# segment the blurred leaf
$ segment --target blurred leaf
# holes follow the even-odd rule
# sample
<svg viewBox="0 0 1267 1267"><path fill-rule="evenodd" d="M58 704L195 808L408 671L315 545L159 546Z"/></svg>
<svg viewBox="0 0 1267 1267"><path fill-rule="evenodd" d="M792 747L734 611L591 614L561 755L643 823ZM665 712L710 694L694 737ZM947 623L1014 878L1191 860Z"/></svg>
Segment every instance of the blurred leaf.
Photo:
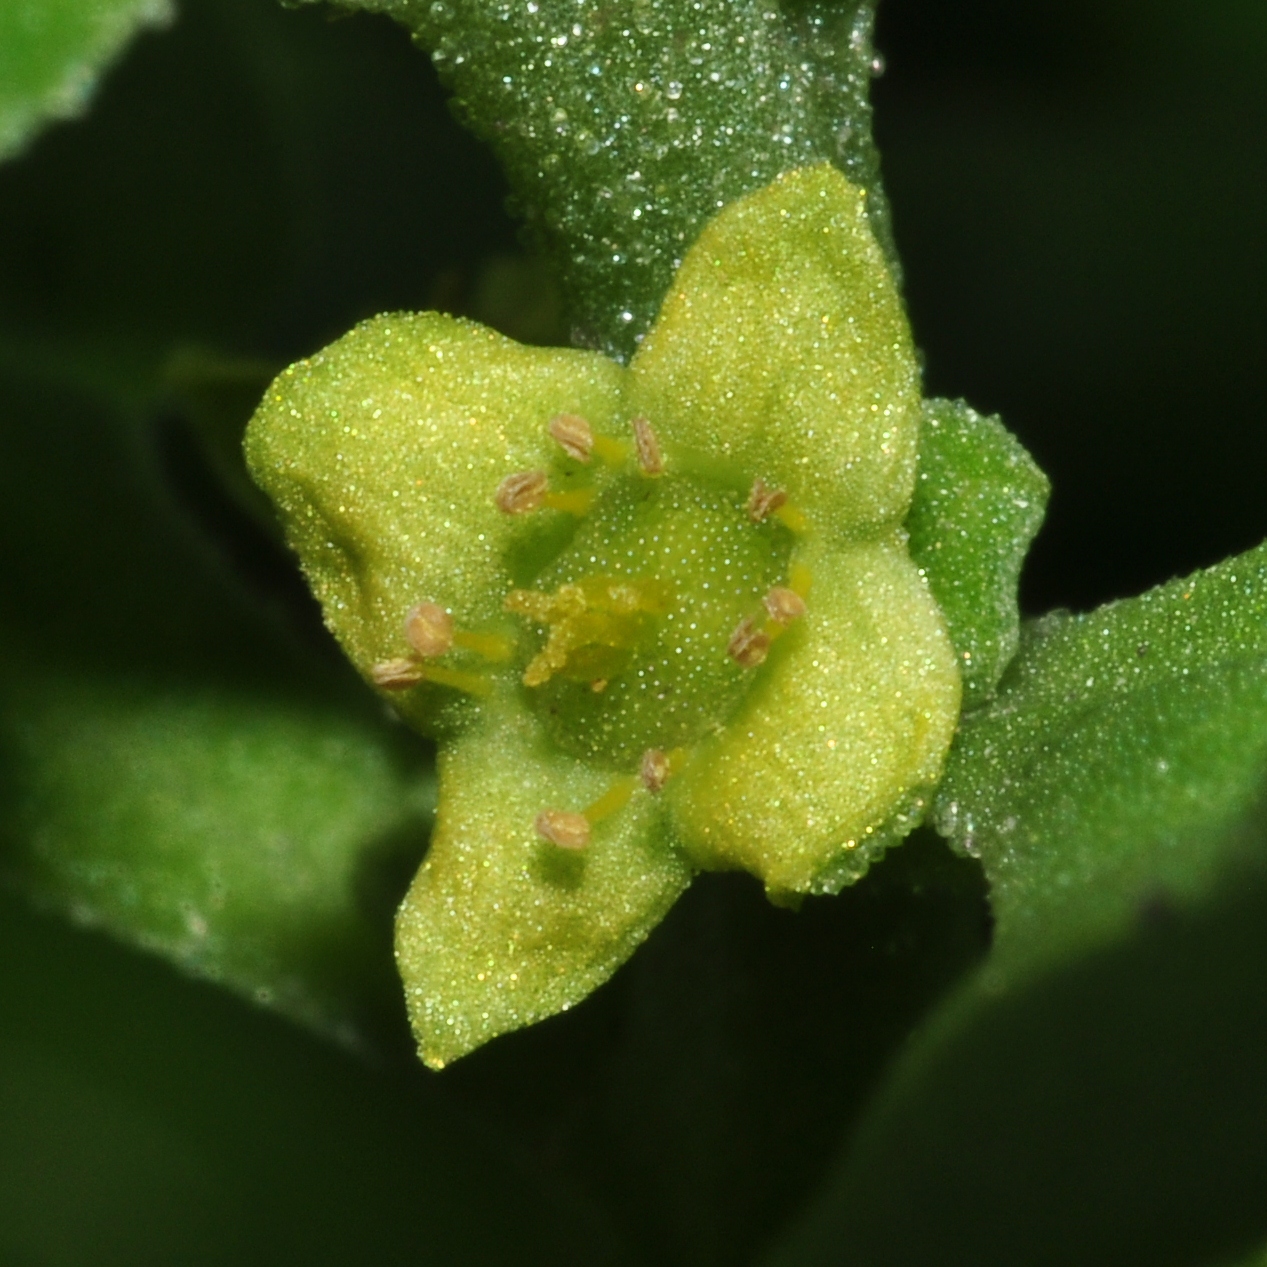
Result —
<svg viewBox="0 0 1267 1267"><path fill-rule="evenodd" d="M11 0L0 8L0 160L14 156L44 122L75 117L87 107L99 74L119 53L140 27L167 24L174 14L170 0Z"/></svg>
<svg viewBox="0 0 1267 1267"><path fill-rule="evenodd" d="M1128 935L1027 979L1023 986L994 987L987 971L958 993L913 1039L800 1227L768 1262L783 1267L846 1263L853 1267L922 1267L961 1262L983 1267L1149 1264L1158 1267L1207 1267L1242 1254L1267 1236L1267 1081L1262 1076L1267 1040L1267 881L1260 866L1230 879L1207 898L1186 908L1142 910ZM1267 855L1263 816L1256 812L1243 826L1242 842Z"/></svg>
<svg viewBox="0 0 1267 1267"><path fill-rule="evenodd" d="M167 956L181 965L351 1041L393 1004L389 914L426 842L430 796L429 759L401 729L385 722L332 651L299 640L304 623L281 607L260 615L227 566L157 483L164 451L111 407L76 391L12 377L0 384L0 413L23 424L0 431L0 464L9 487L0 515L10 601L0 676L0 775L6 789L0 819L3 872L40 901ZM229 544L240 525L226 502L218 528Z"/></svg>
<svg viewBox="0 0 1267 1267"><path fill-rule="evenodd" d="M412 29L456 94L458 113L500 158L533 234L558 263L578 342L626 359L653 321L676 267L700 230L720 207L769 183L780 172L828 159L869 192L873 229L897 269L870 129L871 30L874 6L865 0L784 0L782 7L759 0L698 0L693 4L547 0L527 5L501 0L352 0L351 6L389 13Z"/></svg>
<svg viewBox="0 0 1267 1267"><path fill-rule="evenodd" d="M913 1039L812 1214L776 1262L836 1262L841 1244L862 1264L962 1261L985 1264L1137 1261L1198 1266L1237 1251L1267 1233L1267 1094L1261 1074L1267 1026L1267 546L1218 567L1084 616L1055 615L1030 627L993 703L964 720L937 806L940 827L984 863L997 923L994 949L982 970Z"/></svg>
<svg viewBox="0 0 1267 1267"><path fill-rule="evenodd" d="M1225 1267L1262 1267L1267 1261L1267 1247L1246 1255L1237 1257L1234 1264L1230 1262Z"/></svg>
<svg viewBox="0 0 1267 1267"><path fill-rule="evenodd" d="M440 264L472 261L508 241L491 166L447 115L430 70L391 23L361 18L332 28L321 14L286 14L271 0L187 0L171 33L140 45L115 70L86 122L52 134L0 177L0 539L7 564L0 677L0 869L31 895L346 1039L373 1040L401 1007L390 947L391 914L427 841L431 756L368 697L327 638L291 560L260 527L236 442L272 365L377 307L424 303Z"/></svg>
<svg viewBox="0 0 1267 1267"><path fill-rule="evenodd" d="M1026 552L1042 521L1049 490L1048 480L998 418L985 418L962 402L924 400L915 498L906 521L912 557L927 574L931 590L944 614L960 661L964 685L965 712L988 700L1019 644L1018 580Z"/></svg>
<svg viewBox="0 0 1267 1267"><path fill-rule="evenodd" d="M10 347L76 343L117 379L123 369L144 375L146 391L174 351L190 347L232 359L285 365L377 311L428 307L442 271L473 277L483 257L513 245L513 229L500 207L505 188L491 157L452 120L433 71L395 24L363 15L333 24L324 11L288 12L273 0L182 0L177 21L161 37L139 41L105 81L93 111L79 126L50 131L23 159L0 168L0 326Z"/></svg>
<svg viewBox="0 0 1267 1267"><path fill-rule="evenodd" d="M398 1072L373 1069L264 1014L247 1012L221 993L184 982L156 961L33 915L8 896L0 896L0 1262L48 1267L132 1267L136 1264L310 1264L314 1267L422 1263L466 1267L498 1263L551 1267L566 1263L625 1264L631 1261L595 1214L517 1153L501 1133L483 1126L449 1097L445 1085L411 1063Z"/></svg>

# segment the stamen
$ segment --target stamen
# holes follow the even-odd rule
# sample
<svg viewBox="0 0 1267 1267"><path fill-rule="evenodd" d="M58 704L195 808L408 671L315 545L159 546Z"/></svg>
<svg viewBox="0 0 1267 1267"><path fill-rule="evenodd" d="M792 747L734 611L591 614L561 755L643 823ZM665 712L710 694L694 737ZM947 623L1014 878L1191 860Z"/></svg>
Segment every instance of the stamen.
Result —
<svg viewBox="0 0 1267 1267"><path fill-rule="evenodd" d="M802 535L807 532L809 525L808 519L803 512L794 506L785 503L773 512L778 519L795 534Z"/></svg>
<svg viewBox="0 0 1267 1267"><path fill-rule="evenodd" d="M489 696L492 691L492 684L485 678L479 675L452 669L437 665L423 665L418 668L419 679L439 685L447 686L481 698Z"/></svg>
<svg viewBox="0 0 1267 1267"><path fill-rule="evenodd" d="M643 474L650 476L662 475L664 469L663 457L657 437L646 417L636 416L631 421L634 436L638 465Z"/></svg>
<svg viewBox="0 0 1267 1267"><path fill-rule="evenodd" d="M807 609L804 599L792 589L776 585L770 589L763 601L766 610L771 620L780 626L788 626L804 615Z"/></svg>
<svg viewBox="0 0 1267 1267"><path fill-rule="evenodd" d="M584 417L574 414L563 413L554 416L549 423L549 433L571 458L582 463L589 463L594 446L594 435L589 423Z"/></svg>
<svg viewBox="0 0 1267 1267"><path fill-rule="evenodd" d="M643 786L650 792L654 794L662 790L671 773L671 764L669 756L659 749L648 749L641 758L639 776Z"/></svg>
<svg viewBox="0 0 1267 1267"><path fill-rule="evenodd" d="M514 645L509 639L493 634L484 634L459 630L453 632L453 642L455 646L472 652L491 662L501 663L510 659L514 651Z"/></svg>
<svg viewBox="0 0 1267 1267"><path fill-rule="evenodd" d="M608 684L608 679L602 678L598 678L590 682L590 688L595 694L600 693L605 690Z"/></svg>
<svg viewBox="0 0 1267 1267"><path fill-rule="evenodd" d="M758 628L753 618L745 617L738 625L731 638L727 648L728 654L743 668L755 668L765 660L770 646L770 636Z"/></svg>
<svg viewBox="0 0 1267 1267"><path fill-rule="evenodd" d="M587 513L594 500L594 489L579 489L574 491L561 492L545 491L541 497L541 504L551 509L563 511L580 517Z"/></svg>
<svg viewBox="0 0 1267 1267"><path fill-rule="evenodd" d="M508 475L498 487L495 494L495 501L498 509L507 514L521 514L533 511L540 507L547 489L548 479L544 471L534 470Z"/></svg>
<svg viewBox="0 0 1267 1267"><path fill-rule="evenodd" d="M492 684L481 676L405 658L399 658L378 663L371 668L370 675L375 685L382 689L392 691L404 691L420 685L424 681L453 688L478 697L487 697L492 691Z"/></svg>
<svg viewBox="0 0 1267 1267"><path fill-rule="evenodd" d="M626 776L615 781L611 787L599 798L583 811L583 817L590 825L594 825L622 809L626 806L639 785L639 779L632 776Z"/></svg>
<svg viewBox="0 0 1267 1267"><path fill-rule="evenodd" d="M404 629L406 638L415 651L424 658L436 658L448 652L454 643L453 619L440 605L430 602L422 602L410 609L405 618Z"/></svg>
<svg viewBox="0 0 1267 1267"><path fill-rule="evenodd" d="M783 507L787 500L787 493L781 489L771 489L758 477L753 484L748 499L746 508L750 519L755 523L762 522L771 514Z"/></svg>
<svg viewBox="0 0 1267 1267"><path fill-rule="evenodd" d="M624 463L628 456L628 446L619 440L599 434L593 438L593 452L605 463L610 466L618 466Z"/></svg>
<svg viewBox="0 0 1267 1267"><path fill-rule="evenodd" d="M409 689L417 685L422 681L421 668L414 660L398 658L375 664L370 671L370 675L375 685L384 690L397 691Z"/></svg>
<svg viewBox="0 0 1267 1267"><path fill-rule="evenodd" d="M808 598L812 585L812 573L806 565L798 562L791 565L788 578L788 587L804 601Z"/></svg>
<svg viewBox="0 0 1267 1267"><path fill-rule="evenodd" d="M590 822L585 815L564 811L548 809L540 812L535 818L535 828L540 835L561 849L576 851L584 850L590 844Z"/></svg>

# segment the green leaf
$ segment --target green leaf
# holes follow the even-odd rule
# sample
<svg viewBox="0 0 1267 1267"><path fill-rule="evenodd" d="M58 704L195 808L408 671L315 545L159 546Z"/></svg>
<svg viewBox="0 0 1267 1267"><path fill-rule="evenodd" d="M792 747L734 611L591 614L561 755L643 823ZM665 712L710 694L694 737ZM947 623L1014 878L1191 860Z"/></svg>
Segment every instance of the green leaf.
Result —
<svg viewBox="0 0 1267 1267"><path fill-rule="evenodd" d="M783 171L830 159L869 195L873 229L897 269L870 128L872 3L813 0L704 0L698 2L619 0L542 0L529 4L508 0L353 0L353 6L389 13L412 29L456 94L459 114L499 156L532 231L559 266L575 324L574 340L626 358L652 322L675 269L703 225L724 205L765 185Z"/></svg>
<svg viewBox="0 0 1267 1267"><path fill-rule="evenodd" d="M939 828L961 849L981 858L989 879L997 922L994 972L1007 965L1077 953L1130 926L1151 903L1192 901L1210 890L1239 855L1233 825L1256 799L1267 764L1267 547L1260 547L1216 567L1082 616L1053 615L1031 626L993 704L964 719L935 808Z"/></svg>
<svg viewBox="0 0 1267 1267"><path fill-rule="evenodd" d="M843 1244L860 1265L963 1260L980 1264L1142 1261L1196 1265L1228 1258L1267 1233L1260 1181L1267 1166L1267 1094L1260 1074L1267 1037L1267 546L1203 572L1082 616L1056 615L1029 627L994 702L964 719L936 808L941 828L984 865L996 918L995 947L983 968L922 1028L891 1075L811 1215L774 1259L781 1263L834 1262Z"/></svg>
<svg viewBox="0 0 1267 1267"><path fill-rule="evenodd" d="M996 417L983 417L962 401L928 399L923 402L916 495L906 521L912 557L923 570L945 617L959 659L964 687L964 710L970 710L990 697L1019 644L1018 581L1025 554L1042 523L1050 483L1026 451Z"/></svg>
<svg viewBox="0 0 1267 1267"><path fill-rule="evenodd" d="M432 783L431 755L362 690L325 634L289 558L259 529L240 455L240 432L272 366L367 311L424 301L460 230L459 260L507 246L492 166L446 114L440 93L402 31L368 17L333 25L317 12L295 15L266 0L186 0L171 34L140 44L111 77L90 117L0 170L0 476L5 595L0 614L0 866L23 891L331 1032L375 1040L400 1011L400 988L391 957L391 914L426 844ZM454 175L412 175L420 152Z"/></svg>
<svg viewBox="0 0 1267 1267"><path fill-rule="evenodd" d="M100 75L141 27L167 24L174 14L170 0L13 0L0 7L0 161L16 154L47 121L76 117L86 109Z"/></svg>
<svg viewBox="0 0 1267 1267"><path fill-rule="evenodd" d="M1059 1267L1071 1263L1150 1263L1197 1267L1228 1261L1267 1236L1262 1176L1267 1172L1267 1087L1262 1076L1262 1054L1267 1045L1267 879L1260 864L1231 877L1210 897L1186 909L1155 904L1113 943L1008 986L979 974L923 1025L887 1079L805 1219L768 1263L788 1267L849 1263L864 1267L915 1267L954 1262L983 1267ZM1259 811L1244 822L1241 843L1267 854L1267 824Z"/></svg>
<svg viewBox="0 0 1267 1267"><path fill-rule="evenodd" d="M338 660L303 645L281 620L259 615L213 553L192 534L155 480L153 438L117 411L77 391L11 379L0 384L0 410L26 425L6 429L0 442L9 490L0 514L10 599L0 680L0 775L6 788L0 820L0 866L7 878L42 903L166 956L182 966L348 1040L364 1037L393 997L388 916L426 840L431 790L428 755L382 718Z"/></svg>

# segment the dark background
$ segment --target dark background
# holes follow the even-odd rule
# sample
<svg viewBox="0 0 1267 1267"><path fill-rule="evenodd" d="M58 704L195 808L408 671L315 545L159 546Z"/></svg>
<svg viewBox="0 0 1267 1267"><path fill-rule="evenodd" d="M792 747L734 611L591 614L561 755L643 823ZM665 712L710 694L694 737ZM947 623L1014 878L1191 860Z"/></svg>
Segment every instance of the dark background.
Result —
<svg viewBox="0 0 1267 1267"><path fill-rule="evenodd" d="M566 1262L742 1263L761 1253L810 1192L905 1034L985 948L989 929L979 871L922 833L843 897L776 912L745 877L706 877L617 979L574 1013L494 1044L438 1077L414 1065L401 1016L390 1016L375 1060L355 1058L164 965L0 899L0 1264ZM928 389L1001 414L1054 480L1053 505L1023 583L1025 610L1093 607L1250 546L1267 534L1260 368L1267 325L1267 146L1267 20L1258 4L885 0L878 32L888 71L876 84L877 131ZM188 0L173 31L143 37L108 79L89 119L47 132L23 161L0 169L0 344L91 349L138 383L181 342L282 366L381 309L437 306L487 312L488 261L517 251L497 169L451 118L429 65L387 21L284 11L269 0ZM248 527L214 509L177 462L171 474L198 524L239 552ZM929 1228L928 1262L949 1258ZM268 567L252 584L288 584Z"/></svg>

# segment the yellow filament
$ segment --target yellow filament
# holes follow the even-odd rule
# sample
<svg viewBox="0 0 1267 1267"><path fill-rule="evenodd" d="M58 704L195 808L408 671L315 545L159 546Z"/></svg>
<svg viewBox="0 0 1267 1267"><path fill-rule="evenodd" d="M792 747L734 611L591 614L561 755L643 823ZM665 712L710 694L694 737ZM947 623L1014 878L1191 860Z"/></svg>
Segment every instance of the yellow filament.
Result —
<svg viewBox="0 0 1267 1267"><path fill-rule="evenodd" d="M606 792L582 812L585 819L592 825L625 808L641 781L636 776L627 776L616 780Z"/></svg>
<svg viewBox="0 0 1267 1267"><path fill-rule="evenodd" d="M629 458L629 446L621 441L602 435L594 435L592 452L608 465L615 466L623 464Z"/></svg>
<svg viewBox="0 0 1267 1267"><path fill-rule="evenodd" d="M773 517L778 519L795 534L802 535L808 530L809 525L808 520L804 513L794 506L786 503L773 511Z"/></svg>
<svg viewBox="0 0 1267 1267"><path fill-rule="evenodd" d="M595 492L591 489L580 489L567 492L546 491L542 496L542 504L548 508L566 512L579 517L585 515L593 503Z"/></svg>
<svg viewBox="0 0 1267 1267"><path fill-rule="evenodd" d="M453 645L472 652L493 663L502 663L510 659L513 654L514 646L510 640L497 635L455 630L453 634Z"/></svg>
<svg viewBox="0 0 1267 1267"><path fill-rule="evenodd" d="M812 586L812 575L809 568L800 562L791 564L788 575L787 588L793 591L803 600L807 599Z"/></svg>
<svg viewBox="0 0 1267 1267"><path fill-rule="evenodd" d="M481 676L432 664L418 665L417 672L419 679L437 684L450 687L478 697L486 697L491 693L492 685L488 680Z"/></svg>

